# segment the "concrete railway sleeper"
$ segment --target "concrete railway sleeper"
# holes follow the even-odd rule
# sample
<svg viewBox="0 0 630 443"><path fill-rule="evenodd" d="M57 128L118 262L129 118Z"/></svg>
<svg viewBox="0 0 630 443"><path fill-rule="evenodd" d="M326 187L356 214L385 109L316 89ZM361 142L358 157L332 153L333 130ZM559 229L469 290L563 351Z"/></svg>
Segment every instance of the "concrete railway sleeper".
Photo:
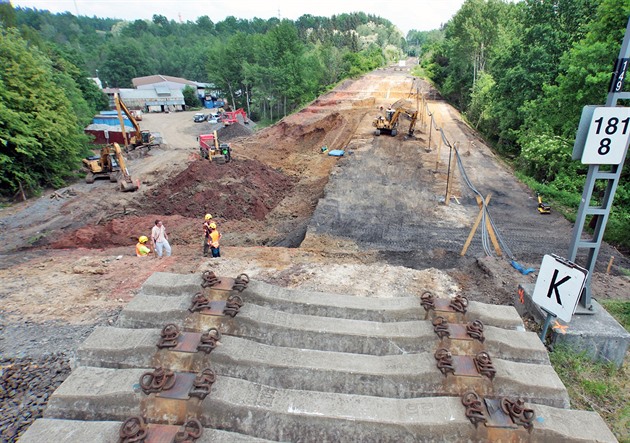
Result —
<svg viewBox="0 0 630 443"><path fill-rule="evenodd" d="M20 438L20 443L39 443L43 442L60 443L76 443L80 442L99 443L121 443L120 432L125 422L113 421L81 421L57 419L37 419ZM193 443L245 443L268 442L269 440L255 438L251 436L208 428L202 428L201 434ZM138 441L138 443L173 442L183 426L146 423L147 436L144 442Z"/></svg>
<svg viewBox="0 0 630 443"><path fill-rule="evenodd" d="M137 386L144 369L111 369L79 366L54 393L45 414L45 418L97 421L124 421L130 417L141 416L151 423L183 424L196 417L202 426L277 441L305 441L354 442L359 441L402 442L434 441L437 435L442 441L457 442L518 441L529 442L579 442L584 441L615 442L615 438L597 413L556 408L538 404L527 404L516 398L502 398L476 407L476 420L471 421L469 407L458 397L429 397L409 399L397 399L333 393L280 389L229 377L217 377L210 394L202 400L197 398L179 399L163 397L160 393L146 395Z"/></svg>
<svg viewBox="0 0 630 443"><path fill-rule="evenodd" d="M439 348L446 347L454 353L474 354L484 351L503 359L523 362L549 364L547 351L535 333L523 331L509 330L488 326L483 329L484 342L476 341L466 333L461 334L456 331L466 331L466 325L448 324L449 335L436 340L431 322L427 320L385 323L294 314L289 314L264 307L245 303L240 309L237 318L224 317L225 301L212 300L206 312L190 312L192 297L184 295L170 297L138 294L119 315L117 326L127 328L160 328L169 323L176 324L181 330L202 331L215 328L225 335L238 336L262 343L276 346L358 354L389 355L424 352L433 352ZM243 292L241 297L247 301L246 296ZM226 297L224 292L218 296Z"/></svg>
<svg viewBox="0 0 630 443"><path fill-rule="evenodd" d="M175 296L139 295L121 314L119 323L153 322L170 313L172 318L160 329L97 328L79 349L79 365L73 372L52 395L44 419L34 423L32 436L21 441L47 441L59 426L72 426L76 433L88 432L91 425L111 430L112 421L120 422L116 443L145 442L202 443L206 434L216 437L213 441L374 441L410 442L443 440L456 442L517 441L572 441L616 441L598 414L565 409L569 403L566 390L545 358L536 357L538 350L534 344L522 346L528 333L485 326L480 320L462 319L468 312L468 299L460 296L447 301L434 299L425 293L421 298L428 320L383 323L285 313L246 303L249 278L243 273L235 279L220 278L208 271L203 275L202 292ZM536 364L502 360L506 354L520 359L533 360ZM341 344L342 352L331 352L326 342ZM431 342L428 351L418 351L420 343ZM501 350L498 358L491 358L489 348ZM375 351L386 348L390 342L398 351ZM363 351L358 354L347 353L352 346ZM511 350L506 350L508 342L520 342ZM54 430L41 432L38 422ZM507 331L508 337L496 339Z"/></svg>
<svg viewBox="0 0 630 443"><path fill-rule="evenodd" d="M465 323L475 318L487 325L508 329L525 330L523 321L515 309L510 306L490 305L473 301L467 302L465 313L455 311L450 305L452 299L433 297L435 309L425 310L419 296L365 297L327 293L285 288L258 281L251 280L239 295L249 304L257 305L288 313L381 322L395 322L427 319L439 314L454 323ZM151 275L143 285L140 294L147 295L170 296L191 295L199 292L204 278L196 274L186 275L157 272ZM215 279L228 282L224 289L232 288L227 277L215 277ZM209 292L221 290L224 286L207 286Z"/></svg>
<svg viewBox="0 0 630 443"><path fill-rule="evenodd" d="M454 355L445 350L451 357L452 372L443 375L433 353L426 353L380 356L362 355L270 346L237 337L223 336L210 353L202 352L199 347L202 334L197 332L182 332L178 334L179 343L175 346L161 349L157 346L161 340L163 331L173 328L169 324L163 329L123 329L111 327L97 328L78 349L77 361L80 365L109 368L168 368L173 371L189 371L198 372L210 366L219 376L227 376L284 389L295 389L398 398L429 397L460 395L470 389L486 396L520 396L530 402L565 408L569 406L569 398L564 386L551 366L515 362L492 358L485 351L475 355Z"/></svg>

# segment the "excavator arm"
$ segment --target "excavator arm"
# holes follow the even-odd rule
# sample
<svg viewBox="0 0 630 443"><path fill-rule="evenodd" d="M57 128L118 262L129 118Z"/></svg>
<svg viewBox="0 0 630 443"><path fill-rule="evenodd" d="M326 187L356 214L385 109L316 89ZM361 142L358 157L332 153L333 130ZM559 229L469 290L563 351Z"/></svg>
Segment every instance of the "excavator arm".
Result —
<svg viewBox="0 0 630 443"><path fill-rule="evenodd" d="M143 142L142 136L142 132L139 125L134 117L122 100L120 98L118 93L114 93L114 101L118 114L120 122L122 132L125 143L126 150L128 147L123 116L123 112L131 122L134 127L135 133L133 136L132 144L134 145L139 144Z"/></svg>
<svg viewBox="0 0 630 443"><path fill-rule="evenodd" d="M132 192L138 190L138 185L134 183L132 178L127 168L126 161L124 157L121 149L118 143L114 142L113 145L115 157L118 164L120 168L120 173L121 175L118 181L119 186L121 191L126 192Z"/></svg>
<svg viewBox="0 0 630 443"><path fill-rule="evenodd" d="M375 135L379 135L382 133L387 133L392 136L396 136L398 132L397 129L401 114L407 115L411 120L408 132L409 136L413 135L418 114L417 110L413 108L408 100L402 99L389 106L391 107L385 111L385 117L381 116L377 117L373 122L373 126L376 127Z"/></svg>

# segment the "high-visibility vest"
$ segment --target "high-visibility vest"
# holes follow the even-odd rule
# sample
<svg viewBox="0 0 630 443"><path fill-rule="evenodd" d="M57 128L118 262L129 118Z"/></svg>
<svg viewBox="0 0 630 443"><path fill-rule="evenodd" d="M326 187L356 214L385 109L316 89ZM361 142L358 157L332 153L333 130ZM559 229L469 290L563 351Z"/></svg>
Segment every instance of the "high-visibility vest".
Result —
<svg viewBox="0 0 630 443"><path fill-rule="evenodd" d="M136 255L139 257L143 257L148 255L150 251L151 250L142 243L138 242L136 245Z"/></svg>
<svg viewBox="0 0 630 443"><path fill-rule="evenodd" d="M219 248L219 239L221 238L221 234L215 229L211 231L210 236L210 245L214 248Z"/></svg>

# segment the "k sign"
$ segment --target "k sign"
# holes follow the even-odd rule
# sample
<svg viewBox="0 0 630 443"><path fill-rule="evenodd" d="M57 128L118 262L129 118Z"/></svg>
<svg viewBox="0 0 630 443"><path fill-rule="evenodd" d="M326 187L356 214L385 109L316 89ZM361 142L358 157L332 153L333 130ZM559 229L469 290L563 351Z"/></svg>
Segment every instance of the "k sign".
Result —
<svg viewBox="0 0 630 443"><path fill-rule="evenodd" d="M532 299L536 303L542 308L567 323L570 322L582 292L588 273L588 271L569 261L554 254L544 256L536 283Z"/></svg>

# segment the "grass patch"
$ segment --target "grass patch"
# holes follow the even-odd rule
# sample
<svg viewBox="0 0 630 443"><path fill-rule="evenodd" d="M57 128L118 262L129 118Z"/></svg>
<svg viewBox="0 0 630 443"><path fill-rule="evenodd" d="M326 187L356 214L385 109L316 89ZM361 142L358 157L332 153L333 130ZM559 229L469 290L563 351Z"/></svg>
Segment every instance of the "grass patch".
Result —
<svg viewBox="0 0 630 443"><path fill-rule="evenodd" d="M622 275L630 277L630 270L626 269L622 267L617 268Z"/></svg>
<svg viewBox="0 0 630 443"><path fill-rule="evenodd" d="M27 239L28 244L33 245L45 237L47 235L44 233L38 233L32 236Z"/></svg>
<svg viewBox="0 0 630 443"><path fill-rule="evenodd" d="M603 305L607 312L611 314L627 331L630 331L630 301L618 300L602 300L600 303Z"/></svg>
<svg viewBox="0 0 630 443"><path fill-rule="evenodd" d="M630 354L626 355L625 365L621 368L616 368L614 364L604 364L591 361L584 353L579 354L559 344L550 355L552 365L567 389L571 400L571 409L589 410L598 412L620 442L630 442L630 391L630 372L628 368L630 361Z"/></svg>

